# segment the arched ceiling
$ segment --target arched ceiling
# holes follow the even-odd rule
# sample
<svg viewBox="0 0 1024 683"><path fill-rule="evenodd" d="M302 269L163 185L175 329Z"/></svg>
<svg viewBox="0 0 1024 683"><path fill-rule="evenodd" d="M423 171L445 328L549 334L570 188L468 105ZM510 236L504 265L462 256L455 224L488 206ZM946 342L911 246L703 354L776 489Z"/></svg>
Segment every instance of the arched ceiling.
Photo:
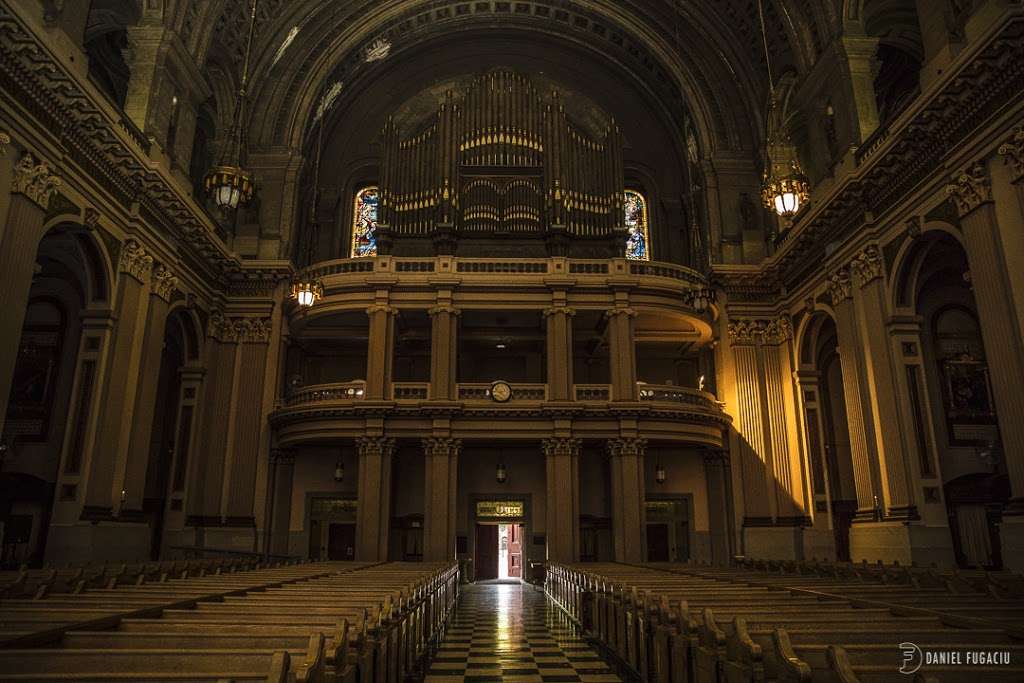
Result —
<svg viewBox="0 0 1024 683"><path fill-rule="evenodd" d="M448 35L452 40L502 31L531 32L546 40L563 40L602 58L658 96L667 110L686 102L705 150L748 150L754 148L768 88L757 0L258 0L256 44L253 51L251 144L263 148L298 148L311 126L319 99L333 83L342 82L342 97L349 96L351 85L375 64L366 62L367 49L381 38L391 45L390 59L417 53L417 48ZM839 0L764 0L765 23L775 78L786 69L806 73L839 29L843 10ZM247 30L249 3L238 0L162 0L177 5L185 41L208 70L238 73Z"/></svg>

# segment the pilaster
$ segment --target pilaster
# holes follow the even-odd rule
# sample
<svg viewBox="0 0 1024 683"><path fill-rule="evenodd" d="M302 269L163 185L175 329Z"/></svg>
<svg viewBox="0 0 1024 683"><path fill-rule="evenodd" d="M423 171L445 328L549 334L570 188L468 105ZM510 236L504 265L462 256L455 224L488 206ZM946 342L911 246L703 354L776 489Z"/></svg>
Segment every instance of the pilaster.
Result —
<svg viewBox="0 0 1024 683"><path fill-rule="evenodd" d="M388 547L390 520L391 469L395 445L394 439L381 436L356 438L358 454L358 484L356 561L385 561L388 556Z"/></svg>
<svg viewBox="0 0 1024 683"><path fill-rule="evenodd" d="M606 311L610 360L611 366L612 396L614 401L633 401L637 399L635 347L635 323L636 311L626 306L619 306Z"/></svg>
<svg viewBox="0 0 1024 683"><path fill-rule="evenodd" d="M572 400L573 367L572 343L572 316L576 313L573 309L563 305L550 307L544 311L546 323L547 377L549 400L563 401Z"/></svg>
<svg viewBox="0 0 1024 683"><path fill-rule="evenodd" d="M269 462L271 470L271 494L272 506L270 524L270 542L269 549L272 554L288 554L291 509L295 459L293 451L283 449L272 449L270 453Z"/></svg>
<svg viewBox="0 0 1024 683"><path fill-rule="evenodd" d="M394 317L398 310L386 304L376 304L365 309L369 319L368 355L366 400L381 400L390 397L390 392L394 351Z"/></svg>
<svg viewBox="0 0 1024 683"><path fill-rule="evenodd" d="M579 562L579 458L582 444L579 439L566 437L547 438L542 442L546 461L546 508L547 560L557 562Z"/></svg>
<svg viewBox="0 0 1024 683"><path fill-rule="evenodd" d="M428 311L431 317L431 354L430 395L432 399L454 400L455 395L458 341L458 318L460 311L451 305L447 297Z"/></svg>
<svg viewBox="0 0 1024 683"><path fill-rule="evenodd" d="M424 532L424 562L446 562L455 560L455 542L458 466L459 455L461 450L461 440L448 437L430 437L422 441L425 459Z"/></svg>
<svg viewBox="0 0 1024 683"><path fill-rule="evenodd" d="M646 560L645 547L646 532L644 456L646 447L646 439L632 437L610 439L607 443L611 477L611 505L616 562L640 563Z"/></svg>

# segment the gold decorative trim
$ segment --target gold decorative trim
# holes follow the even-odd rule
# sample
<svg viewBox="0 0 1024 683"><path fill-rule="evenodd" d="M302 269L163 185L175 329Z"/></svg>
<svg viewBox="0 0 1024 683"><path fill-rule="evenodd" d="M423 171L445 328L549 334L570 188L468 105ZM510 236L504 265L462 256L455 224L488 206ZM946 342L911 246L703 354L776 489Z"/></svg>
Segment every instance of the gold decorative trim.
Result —
<svg viewBox="0 0 1024 683"><path fill-rule="evenodd" d="M727 330L731 343L735 346L760 344L779 345L793 338L792 322L788 316L781 316L774 319L765 320L751 319L733 319L728 325Z"/></svg>

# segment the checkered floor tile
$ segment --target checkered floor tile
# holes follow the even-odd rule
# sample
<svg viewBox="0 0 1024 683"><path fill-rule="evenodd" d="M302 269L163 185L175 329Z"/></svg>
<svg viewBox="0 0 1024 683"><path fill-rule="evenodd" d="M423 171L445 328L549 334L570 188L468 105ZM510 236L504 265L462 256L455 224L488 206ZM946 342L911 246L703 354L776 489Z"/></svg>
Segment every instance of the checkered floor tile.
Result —
<svg viewBox="0 0 1024 683"><path fill-rule="evenodd" d="M431 662L426 679L427 683L446 683L450 681L548 683L576 682L593 683L617 682L621 680L558 609L550 605L542 592L525 585L472 585L464 588L456 614L436 655Z"/></svg>

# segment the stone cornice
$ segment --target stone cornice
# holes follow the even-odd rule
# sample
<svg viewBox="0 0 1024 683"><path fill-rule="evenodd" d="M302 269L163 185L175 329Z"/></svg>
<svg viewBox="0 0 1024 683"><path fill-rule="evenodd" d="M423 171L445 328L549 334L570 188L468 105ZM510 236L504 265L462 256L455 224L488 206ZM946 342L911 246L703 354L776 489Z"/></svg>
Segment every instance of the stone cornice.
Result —
<svg viewBox="0 0 1024 683"><path fill-rule="evenodd" d="M24 195L44 210L48 208L51 196L61 187L62 181L50 168L46 162L37 160L31 153L25 152L15 165L13 174L11 192Z"/></svg>

